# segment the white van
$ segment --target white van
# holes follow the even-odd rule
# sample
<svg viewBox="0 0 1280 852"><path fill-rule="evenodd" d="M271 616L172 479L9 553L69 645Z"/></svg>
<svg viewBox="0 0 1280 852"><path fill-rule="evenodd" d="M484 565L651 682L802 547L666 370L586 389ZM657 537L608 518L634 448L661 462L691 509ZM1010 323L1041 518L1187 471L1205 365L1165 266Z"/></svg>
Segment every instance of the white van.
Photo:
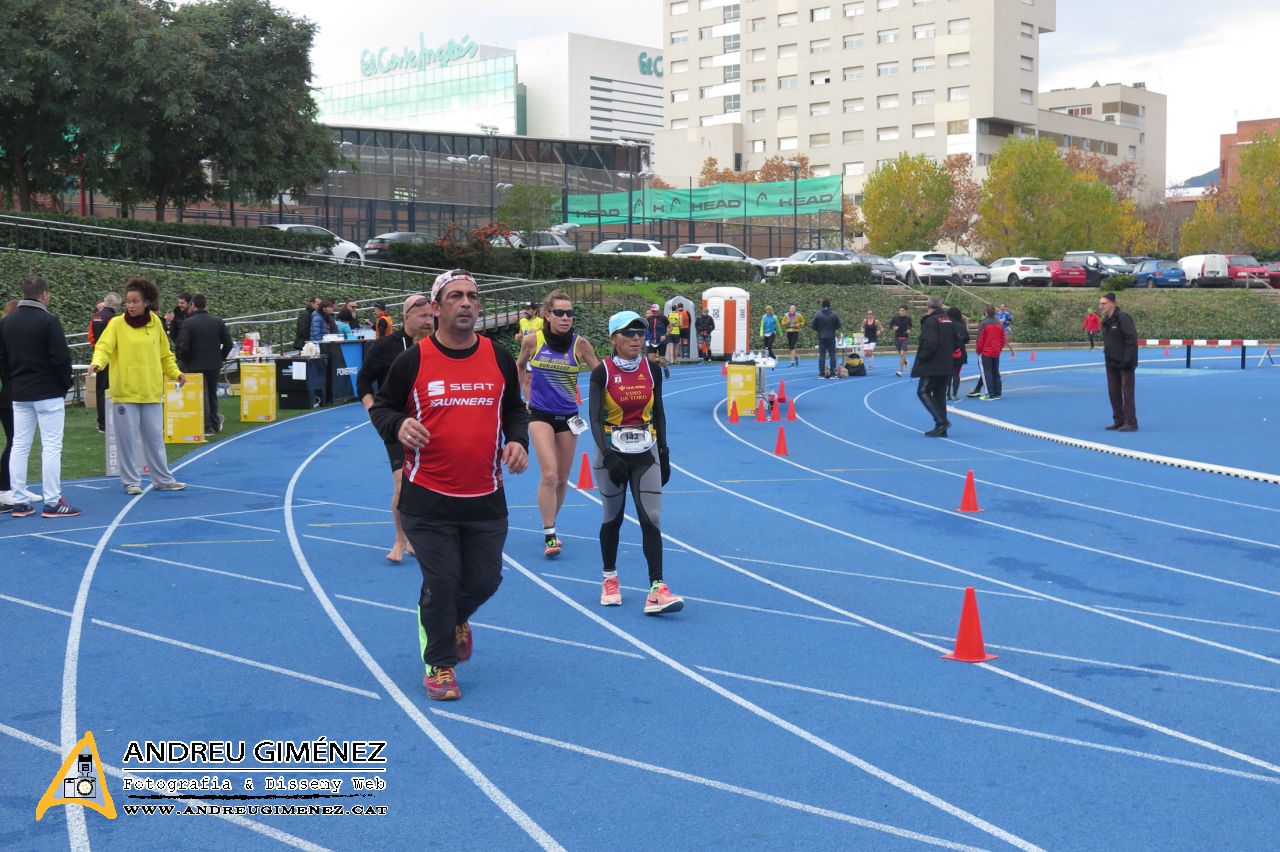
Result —
<svg viewBox="0 0 1280 852"><path fill-rule="evenodd" d="M1193 287L1204 286L1225 286L1231 283L1228 257L1222 254L1200 254L1181 258L1178 262L1186 276L1188 285Z"/></svg>

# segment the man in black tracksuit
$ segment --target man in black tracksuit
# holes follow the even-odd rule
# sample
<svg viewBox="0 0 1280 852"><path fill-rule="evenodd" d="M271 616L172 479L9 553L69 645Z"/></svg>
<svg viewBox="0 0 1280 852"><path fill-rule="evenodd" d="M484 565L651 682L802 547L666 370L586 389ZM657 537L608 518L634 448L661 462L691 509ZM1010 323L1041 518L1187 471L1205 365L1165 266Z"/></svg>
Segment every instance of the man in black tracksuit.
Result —
<svg viewBox="0 0 1280 852"><path fill-rule="evenodd" d="M318 309L320 298L312 296L307 305L297 315L294 345L295 350L301 350L310 337L313 313Z"/></svg>
<svg viewBox="0 0 1280 852"><path fill-rule="evenodd" d="M934 428L924 433L927 437L947 437L947 430L950 424L947 418L946 396L953 370L953 353L956 347L956 331L954 323L943 310L941 297L931 296L928 302L930 312L922 319L916 357L911 374L919 379L917 395L934 420Z"/></svg>
<svg viewBox="0 0 1280 852"><path fill-rule="evenodd" d="M695 322L695 327L698 337L698 345L700 356L704 362L710 362L710 345L711 335L716 326L713 318L705 309L700 309L699 315Z"/></svg>
<svg viewBox="0 0 1280 852"><path fill-rule="evenodd" d="M229 332L223 319L207 313L207 298L202 294L194 294L190 302L192 312L184 320L179 331L176 346L176 358L183 372L202 374L205 392L205 434L221 432L224 419L218 410L217 393L221 367L233 347Z"/></svg>
<svg viewBox="0 0 1280 852"><path fill-rule="evenodd" d="M839 316L830 308L830 299L823 299L821 309L813 318L810 324L817 338L818 346L818 359L819 377L824 378L835 378L837 373L836 352L836 334L841 326ZM830 369L828 373L824 367L825 360L829 361Z"/></svg>
<svg viewBox="0 0 1280 852"><path fill-rule="evenodd" d="M1138 427L1134 394L1136 369L1138 362L1138 352L1136 328L1131 316L1117 308L1115 293L1107 293L1100 297L1099 306L1103 316L1102 327L1105 365L1108 383L1108 390L1113 413L1113 422L1105 429L1125 432L1137 431Z"/></svg>

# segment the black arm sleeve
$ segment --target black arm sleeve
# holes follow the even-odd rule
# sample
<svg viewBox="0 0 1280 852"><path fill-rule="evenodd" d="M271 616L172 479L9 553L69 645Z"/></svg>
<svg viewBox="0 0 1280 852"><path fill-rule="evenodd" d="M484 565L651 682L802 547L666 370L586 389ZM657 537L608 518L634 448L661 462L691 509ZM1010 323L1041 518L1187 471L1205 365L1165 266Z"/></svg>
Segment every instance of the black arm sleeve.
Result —
<svg viewBox="0 0 1280 852"><path fill-rule="evenodd" d="M603 361L591 371L589 383L588 418L592 437L598 450L602 453L606 451L603 427L605 386L607 374Z"/></svg>
<svg viewBox="0 0 1280 852"><path fill-rule="evenodd" d="M374 395L373 382L383 382L389 368L397 356L404 350L396 346L382 345L391 338L384 338L371 348L357 375L357 398L362 400L365 395Z"/></svg>
<svg viewBox="0 0 1280 852"><path fill-rule="evenodd" d="M55 373L61 382L64 391L69 390L73 385L71 356L65 333L59 320L55 317L50 317L51 321L49 341L49 362Z"/></svg>
<svg viewBox="0 0 1280 852"><path fill-rule="evenodd" d="M407 405L420 365L420 350L415 346L401 353L392 364L369 412L371 422L385 443L399 442L398 433L401 423L408 417Z"/></svg>
<svg viewBox="0 0 1280 852"><path fill-rule="evenodd" d="M660 370L650 370L653 374L654 390L653 407L651 413L652 423L656 432L658 447L664 450L668 447L665 416L662 394L662 376Z"/></svg>
<svg viewBox="0 0 1280 852"><path fill-rule="evenodd" d="M515 360L505 348L495 344L493 345L496 361L504 376L505 386L502 402L502 425L506 443L515 442L528 450L528 411L522 396L518 371Z"/></svg>

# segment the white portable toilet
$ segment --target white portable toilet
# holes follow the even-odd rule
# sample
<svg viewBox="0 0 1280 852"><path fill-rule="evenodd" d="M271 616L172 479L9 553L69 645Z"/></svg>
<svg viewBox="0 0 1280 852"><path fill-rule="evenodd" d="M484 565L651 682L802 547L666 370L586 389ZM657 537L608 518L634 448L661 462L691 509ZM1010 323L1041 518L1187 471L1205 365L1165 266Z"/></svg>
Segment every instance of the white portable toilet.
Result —
<svg viewBox="0 0 1280 852"><path fill-rule="evenodd" d="M698 361L696 333L693 326L697 316L696 304L690 299L682 296L677 296L667 301L663 307L663 315L667 316L673 311L677 311L683 308L689 315L689 337L682 339L681 346L678 352L677 359L681 361ZM676 335L676 329L669 329L669 334Z"/></svg>
<svg viewBox="0 0 1280 852"><path fill-rule="evenodd" d="M726 286L710 288L702 293L702 306L711 316L716 324L711 336L711 353L713 357L731 357L735 351L750 349L749 320L749 310L750 294L744 289Z"/></svg>

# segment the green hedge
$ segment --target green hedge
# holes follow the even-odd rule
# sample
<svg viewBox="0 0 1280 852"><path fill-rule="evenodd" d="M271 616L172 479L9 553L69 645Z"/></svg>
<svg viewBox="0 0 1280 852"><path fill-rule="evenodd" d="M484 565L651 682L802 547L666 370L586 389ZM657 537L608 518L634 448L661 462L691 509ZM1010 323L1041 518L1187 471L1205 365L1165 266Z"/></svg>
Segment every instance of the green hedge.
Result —
<svg viewBox="0 0 1280 852"><path fill-rule="evenodd" d="M783 284L846 285L869 285L875 283L870 266L863 264L844 265L840 264L789 264L781 267L777 279Z"/></svg>

